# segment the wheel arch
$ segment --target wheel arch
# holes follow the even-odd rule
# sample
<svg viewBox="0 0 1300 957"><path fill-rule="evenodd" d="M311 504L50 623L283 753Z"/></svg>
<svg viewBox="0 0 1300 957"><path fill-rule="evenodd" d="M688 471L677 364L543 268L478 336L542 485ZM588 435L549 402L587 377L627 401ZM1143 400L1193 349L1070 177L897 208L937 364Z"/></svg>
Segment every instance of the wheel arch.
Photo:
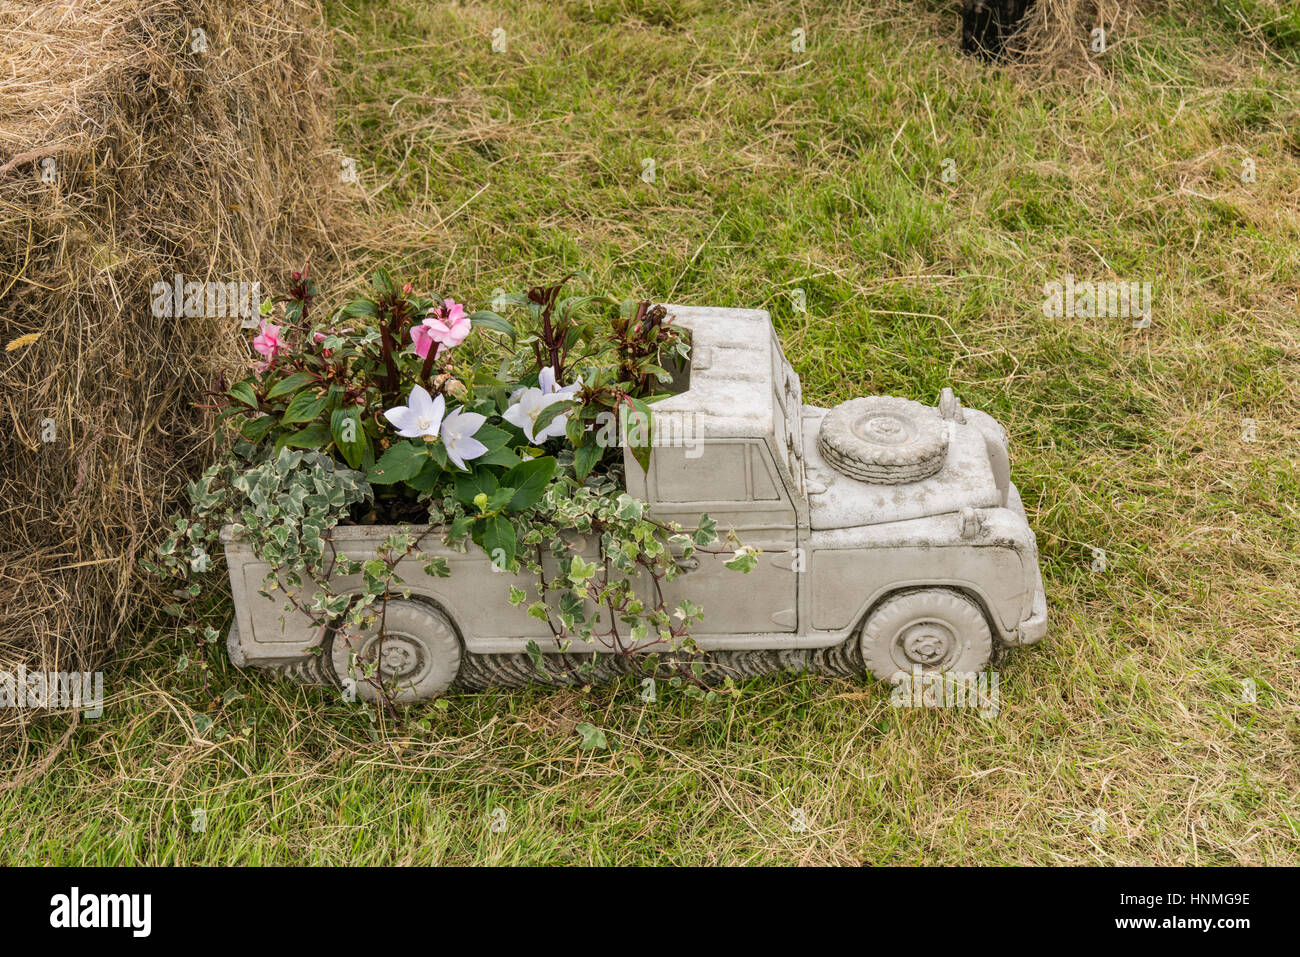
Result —
<svg viewBox="0 0 1300 957"><path fill-rule="evenodd" d="M459 621L459 617L453 606L438 595L422 588L409 585L409 596L396 593L390 595L389 600L404 601L417 601L432 608L447 618L463 650L466 646L465 636ZM327 626L325 630L328 634L321 643L331 642L338 629ZM349 596L359 596L363 594L361 588L353 587L340 592ZM376 603L376 608L381 607Z"/></svg>
<svg viewBox="0 0 1300 957"><path fill-rule="evenodd" d="M1000 644L1006 644L1008 634L992 612L989 600L978 587L969 582L933 580L929 581L886 586L870 598L855 619L850 634L857 640L870 617L885 601L906 594L936 589L943 589L955 592L971 600L983 616L996 642Z"/></svg>

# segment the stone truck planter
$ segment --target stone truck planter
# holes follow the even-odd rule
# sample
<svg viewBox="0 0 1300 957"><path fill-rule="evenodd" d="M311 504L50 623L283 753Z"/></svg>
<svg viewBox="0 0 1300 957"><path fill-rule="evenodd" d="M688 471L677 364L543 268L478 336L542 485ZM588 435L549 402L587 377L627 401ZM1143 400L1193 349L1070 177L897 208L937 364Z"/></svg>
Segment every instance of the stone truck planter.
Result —
<svg viewBox="0 0 1300 957"><path fill-rule="evenodd" d="M936 407L892 396L856 399L831 410L802 404L800 381L784 357L766 311L670 307L678 325L690 331L694 350L679 393L654 405L654 449L647 474L624 449L628 492L648 502L655 517L693 524L703 511L762 552L756 570L744 575L722 568L727 555L693 557L689 573L664 584L670 607L685 597L706 610L695 637L711 678L803 669L847 675L869 672L885 680L914 670L971 673L985 668L996 646L1017 647L1037 643L1046 633L1046 605L1035 540L1010 473L1006 433L989 415L963 406L946 388ZM562 653L546 623L505 602L510 585L532 587L533 575L498 572L479 548L460 553L442 546L437 529L431 529L422 549L449 562L451 578L427 577L416 560L397 566L412 595L388 601L380 672L399 683L398 700L420 700L453 688L599 680L630 669L627 655L603 654L594 676L576 677L577 664L609 649L575 642ZM223 535L236 613L228 640L230 659L312 682L339 683L380 644L372 634L355 649L260 593L269 567L227 529ZM334 529L335 552L367 559L394 527L350 526ZM531 640L541 647L547 667L541 674L525 652ZM357 584L343 579L335 585L341 593Z"/></svg>

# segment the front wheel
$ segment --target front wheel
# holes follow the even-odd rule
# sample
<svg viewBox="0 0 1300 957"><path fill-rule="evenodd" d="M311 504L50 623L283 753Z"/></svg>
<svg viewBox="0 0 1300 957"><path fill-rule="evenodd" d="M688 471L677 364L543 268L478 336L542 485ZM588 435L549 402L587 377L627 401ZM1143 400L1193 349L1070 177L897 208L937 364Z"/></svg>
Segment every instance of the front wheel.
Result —
<svg viewBox="0 0 1300 957"><path fill-rule="evenodd" d="M968 597L952 589L935 588L902 593L888 598L875 608L863 626L860 639L861 652L867 668L878 678L891 681L900 673L911 674L918 667L922 673L952 672L973 673L981 671L989 662L993 647L992 631L980 607Z"/></svg>
<svg viewBox="0 0 1300 957"><path fill-rule="evenodd" d="M383 635L380 640L378 623L356 639L335 632L326 651L336 676L345 688L353 688L362 700L373 701L380 695L374 683L378 679L398 703L405 703L429 699L443 693L458 676L461 658L461 642L450 619L439 610L422 602L406 600L390 600L382 613ZM372 668L377 658L379 669Z"/></svg>

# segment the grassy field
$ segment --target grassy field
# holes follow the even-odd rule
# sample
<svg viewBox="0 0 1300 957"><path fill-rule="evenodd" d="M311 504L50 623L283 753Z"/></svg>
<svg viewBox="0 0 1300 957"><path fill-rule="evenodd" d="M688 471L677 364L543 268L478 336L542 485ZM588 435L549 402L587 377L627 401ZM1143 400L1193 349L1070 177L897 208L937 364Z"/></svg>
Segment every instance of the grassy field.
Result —
<svg viewBox="0 0 1300 957"><path fill-rule="evenodd" d="M675 302L770 309L809 403L884 392L933 401L942 385L1001 420L1013 437L1013 471L1039 538L1052 618L1048 641L1000 661L1001 713L893 709L883 685L798 676L757 680L711 705L677 698L646 705L633 685L455 696L416 709L396 728L328 693L233 670L218 649L178 672L182 640L164 627L110 672L106 716L79 724L50 767L36 757L66 726L43 724L0 788L0 861L79 863L664 863L1275 864L1300 862L1300 310L1300 13L1262 0L1222 0L1129 20L1090 67L1056 72L985 66L957 56L955 4L930 2L836 5L647 0L449 4L332 2L342 150L357 166L359 225L345 252L360 274L373 263L480 304L504 289L585 269L599 288ZM1044 318L1043 283L1067 277L1152 282L1155 314L1145 330L1122 318ZM580 722L603 728L608 749L579 750ZM209 619L223 629L229 609L214 596ZM794 28L807 29L807 51L791 51Z"/></svg>

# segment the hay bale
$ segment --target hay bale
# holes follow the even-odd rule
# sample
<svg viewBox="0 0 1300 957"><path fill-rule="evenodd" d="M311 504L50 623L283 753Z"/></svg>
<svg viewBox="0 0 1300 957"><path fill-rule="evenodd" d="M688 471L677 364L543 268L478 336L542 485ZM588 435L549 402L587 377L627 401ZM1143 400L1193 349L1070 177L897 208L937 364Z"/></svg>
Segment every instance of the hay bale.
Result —
<svg viewBox="0 0 1300 957"><path fill-rule="evenodd" d="M1093 40L1092 31L1100 27L1111 40L1117 39L1121 31L1138 12L1142 0L1037 0L1026 12L1018 32L1007 41L1008 49L1015 55L1038 64L1057 66L1087 64Z"/></svg>
<svg viewBox="0 0 1300 957"><path fill-rule="evenodd" d="M961 44L964 52L990 59L1009 59L1038 66L1083 66L1089 62L1095 28L1102 28L1112 39L1138 15L1139 8L1155 6L1160 0L961 0Z"/></svg>
<svg viewBox="0 0 1300 957"><path fill-rule="evenodd" d="M213 447L211 413L193 408L196 398L248 358L239 318L154 318L152 286L179 273L188 280L271 284L285 266L312 256L319 267L328 253L326 228L338 196L338 155L332 152L333 106L324 74L329 36L316 0L273 0L255 5L233 0L0 0L0 344L0 476L0 670L94 670L119 649L141 605L157 607L158 587L141 581L137 566L189 479L202 468ZM12 729L29 713L0 710L0 730Z"/></svg>

